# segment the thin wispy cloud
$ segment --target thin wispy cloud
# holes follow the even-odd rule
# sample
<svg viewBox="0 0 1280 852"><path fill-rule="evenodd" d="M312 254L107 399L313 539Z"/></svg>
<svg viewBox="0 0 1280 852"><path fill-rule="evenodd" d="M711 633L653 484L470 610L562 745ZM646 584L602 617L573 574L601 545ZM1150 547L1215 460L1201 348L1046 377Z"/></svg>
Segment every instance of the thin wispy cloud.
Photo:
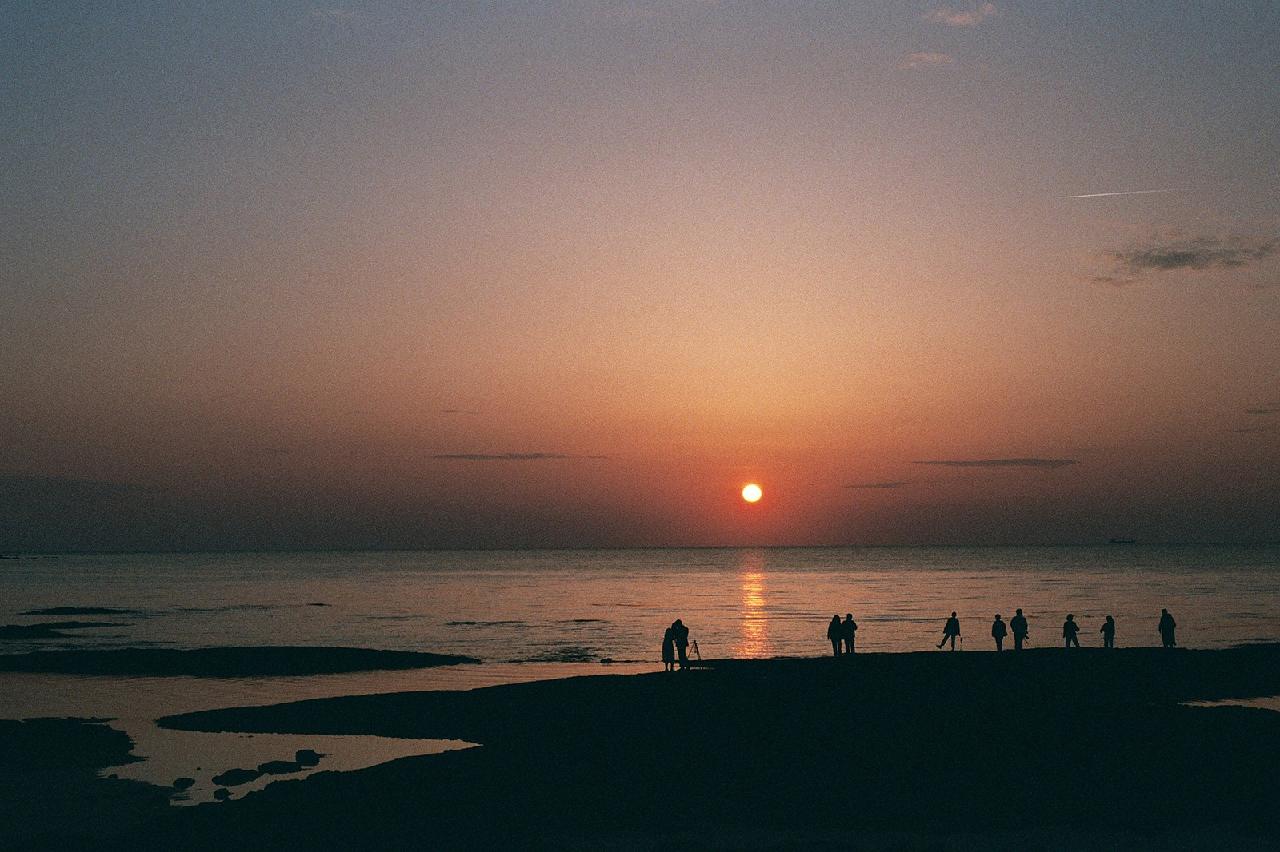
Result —
<svg viewBox="0 0 1280 852"><path fill-rule="evenodd" d="M579 455L543 452L513 452L509 453L445 453L432 455L432 459L466 461L532 461L555 460L596 459L608 459L603 455Z"/></svg>
<svg viewBox="0 0 1280 852"><path fill-rule="evenodd" d="M1265 426L1260 426L1256 427L1245 427L1230 429L1231 432L1239 434L1251 434L1264 433L1274 431L1271 427Z"/></svg>
<svg viewBox="0 0 1280 852"><path fill-rule="evenodd" d="M850 489L895 489L915 484L917 484L913 481L902 480L898 481L889 481L861 483L846 485L845 488Z"/></svg>
<svg viewBox="0 0 1280 852"><path fill-rule="evenodd" d="M898 64L900 69L938 69L955 66L956 62L955 58L952 54L937 52L914 52L905 55Z"/></svg>
<svg viewBox="0 0 1280 852"><path fill-rule="evenodd" d="M1078 460L1072 459L1048 458L1031 458L973 459L921 460L911 462L914 464L961 468L1032 468L1055 469L1077 464Z"/></svg>
<svg viewBox="0 0 1280 852"><path fill-rule="evenodd" d="M451 415L476 415L480 413L476 410L453 408L440 409L442 414Z"/></svg>
<svg viewBox="0 0 1280 852"><path fill-rule="evenodd" d="M317 19L331 21L344 21L353 20L359 17L358 13L354 11L338 7L318 7L310 10L310 16Z"/></svg>
<svg viewBox="0 0 1280 852"><path fill-rule="evenodd" d="M1061 196L1064 198L1073 199L1088 199L1139 195L1160 194L1182 192L1186 190L1179 188L1163 188L1157 189L1115 191L1099 192Z"/></svg>
<svg viewBox="0 0 1280 852"><path fill-rule="evenodd" d="M965 9L959 9L948 7L940 7L925 12L923 16L925 20L951 27L964 28L976 27L986 19L996 16L999 12L998 8L992 3L988 2Z"/></svg>
<svg viewBox="0 0 1280 852"><path fill-rule="evenodd" d="M1280 404L1269 404L1264 406L1245 409L1245 413L1251 415L1271 415L1280 413Z"/></svg>

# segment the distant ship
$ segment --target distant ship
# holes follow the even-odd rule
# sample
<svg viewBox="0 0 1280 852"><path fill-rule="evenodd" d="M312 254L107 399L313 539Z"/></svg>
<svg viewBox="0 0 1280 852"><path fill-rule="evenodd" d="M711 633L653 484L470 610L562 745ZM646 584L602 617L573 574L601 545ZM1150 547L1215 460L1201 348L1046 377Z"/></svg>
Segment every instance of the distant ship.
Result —
<svg viewBox="0 0 1280 852"><path fill-rule="evenodd" d="M1138 543L1136 539L1128 538L1111 538L1108 543L1114 545L1129 545Z"/></svg>

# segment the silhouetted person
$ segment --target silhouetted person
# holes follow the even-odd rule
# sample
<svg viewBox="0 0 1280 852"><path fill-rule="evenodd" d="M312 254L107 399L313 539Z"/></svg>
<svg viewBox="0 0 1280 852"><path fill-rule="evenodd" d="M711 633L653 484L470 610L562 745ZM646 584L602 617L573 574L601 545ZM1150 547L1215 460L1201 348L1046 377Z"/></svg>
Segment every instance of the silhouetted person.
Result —
<svg viewBox="0 0 1280 852"><path fill-rule="evenodd" d="M994 640L997 652L1001 651L1004 639L1007 634L1007 626L1002 620L1000 614L996 614L991 629L991 634Z"/></svg>
<svg viewBox="0 0 1280 852"><path fill-rule="evenodd" d="M940 649L950 640L950 650L954 651L956 638L960 636L960 625L955 611L953 611L944 626L942 641L936 647Z"/></svg>
<svg viewBox="0 0 1280 852"><path fill-rule="evenodd" d="M1100 631L1103 637L1103 644L1104 648L1114 648L1115 636L1115 623L1112 615L1107 615Z"/></svg>
<svg viewBox="0 0 1280 852"><path fill-rule="evenodd" d="M840 618L837 612L833 617L827 629L827 636L832 645L834 656L840 656L843 630Z"/></svg>
<svg viewBox="0 0 1280 852"><path fill-rule="evenodd" d="M1028 624L1021 608L1017 608L1015 616L1010 620L1010 627L1014 640L1014 650L1021 650L1024 642L1028 634Z"/></svg>
<svg viewBox="0 0 1280 852"><path fill-rule="evenodd" d="M1158 629L1160 633L1163 647L1168 648L1176 647L1175 633L1176 623L1167 609L1162 609L1162 614L1158 625Z"/></svg>
<svg viewBox="0 0 1280 852"><path fill-rule="evenodd" d="M1074 620L1073 614L1068 614L1062 628L1062 632L1065 648L1075 647L1080 648L1078 638L1079 626Z"/></svg>
<svg viewBox="0 0 1280 852"><path fill-rule="evenodd" d="M849 654L853 654L855 650L855 646L856 632L858 628L856 623L853 619L851 613L847 613L844 620L841 625L841 636L844 647L844 653Z"/></svg>
<svg viewBox="0 0 1280 852"><path fill-rule="evenodd" d="M689 643L689 630L679 618L672 625L672 629L675 646L677 651L680 671L689 668L689 662L687 654L687 650Z"/></svg>
<svg viewBox="0 0 1280 852"><path fill-rule="evenodd" d="M662 661L664 664L664 670L669 672L674 671L676 657L675 644L675 635L672 627L668 627L664 632L661 649Z"/></svg>

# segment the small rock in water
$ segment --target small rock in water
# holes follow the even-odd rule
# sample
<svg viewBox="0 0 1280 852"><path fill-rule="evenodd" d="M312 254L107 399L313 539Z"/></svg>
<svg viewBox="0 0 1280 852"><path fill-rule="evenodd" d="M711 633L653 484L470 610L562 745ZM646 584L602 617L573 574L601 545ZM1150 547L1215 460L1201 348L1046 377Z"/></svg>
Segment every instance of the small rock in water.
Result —
<svg viewBox="0 0 1280 852"><path fill-rule="evenodd" d="M295 752L295 762L303 767L309 767L318 765L323 755L311 749L302 749Z"/></svg>
<svg viewBox="0 0 1280 852"><path fill-rule="evenodd" d="M172 784L173 789L178 790L185 790L193 786L195 782L194 778L186 777L179 777L174 780Z"/></svg>
<svg viewBox="0 0 1280 852"><path fill-rule="evenodd" d="M299 762L283 761L276 760L263 763L257 767L258 772L264 774L283 774L292 773L300 771L303 767Z"/></svg>
<svg viewBox="0 0 1280 852"><path fill-rule="evenodd" d="M213 799L220 801L225 801L231 797L230 791L224 787L220 787L213 792Z"/></svg>
<svg viewBox="0 0 1280 852"><path fill-rule="evenodd" d="M255 769L234 768L213 777L212 781L216 784L230 786L234 786L250 782L260 777L263 773Z"/></svg>

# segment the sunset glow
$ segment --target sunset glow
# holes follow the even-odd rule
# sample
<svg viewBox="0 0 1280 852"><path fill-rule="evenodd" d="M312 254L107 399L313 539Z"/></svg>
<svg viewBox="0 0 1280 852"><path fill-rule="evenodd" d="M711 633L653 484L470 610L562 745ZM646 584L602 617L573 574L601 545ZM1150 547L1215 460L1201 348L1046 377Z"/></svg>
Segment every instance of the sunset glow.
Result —
<svg viewBox="0 0 1280 852"><path fill-rule="evenodd" d="M928 15L899 4L640 3L376 4L340 13L273 13L271 5L233 4L206 18L112 6L95 11L93 38L65 38L60 4L30 4L10 22L7 123L0 357L0 515L14 518L9 548L170 549L1096 542L1116 535L1163 541L1273 541L1280 537L1280 413L1279 281L1276 104L1267 6L1225 3L1203 21L1172 4L1102 4L1079 20L1060 4ZM743 483L770 473L770 514L745 527L722 482Z"/></svg>

